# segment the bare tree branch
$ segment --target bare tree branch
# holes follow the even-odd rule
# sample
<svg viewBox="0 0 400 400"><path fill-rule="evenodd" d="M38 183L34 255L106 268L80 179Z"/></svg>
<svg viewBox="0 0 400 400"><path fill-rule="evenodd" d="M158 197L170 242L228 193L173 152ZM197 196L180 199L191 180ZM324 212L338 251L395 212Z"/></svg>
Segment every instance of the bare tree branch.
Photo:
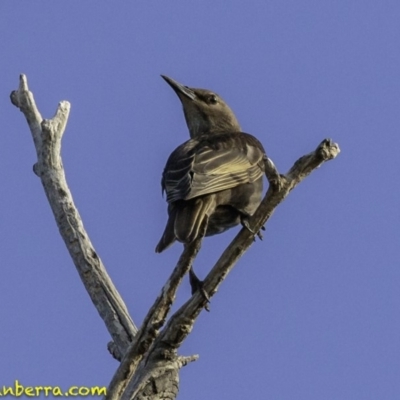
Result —
<svg viewBox="0 0 400 400"><path fill-rule="evenodd" d="M55 116L49 120L43 120L36 106L33 95L29 90L26 76L21 74L19 89L11 93L11 101L25 115L32 134L37 154L37 162L34 167L34 171L40 178L60 232L83 283L118 349L118 354L124 354L138 331L131 318L123 301L108 275L84 228L80 215L76 208L65 177L61 156L61 142L67 122L70 108L70 104L66 101L60 102Z"/></svg>
<svg viewBox="0 0 400 400"><path fill-rule="evenodd" d="M265 161L266 167L266 174L270 183L267 193L256 212L249 221L251 230L243 228L223 253L204 281L204 288L210 297L214 295L222 282L246 250L253 244L256 234L267 222L277 207L297 184L323 163L336 157L340 151L339 146L326 138L314 151L296 161L294 165L286 175L280 175L273 163L268 157ZM139 399L144 391L150 391L149 382L160 382L160 371L163 371L162 379L165 383L162 387L173 388L179 383L178 372L182 365L177 365L177 350L190 333L198 316L204 307L204 297L197 291L170 319L139 365L135 364L135 374L133 378L126 377L130 382L125 385L125 392L119 392L120 399ZM168 398L169 392L153 398Z"/></svg>
<svg viewBox="0 0 400 400"><path fill-rule="evenodd" d="M141 361L159 334L159 330L165 322L168 313L176 295L177 290L184 276L190 268L200 248L202 239L201 237L190 244L185 246L182 254L176 266L147 315L136 337L134 342L129 348L114 376L109 386L107 394L107 399L120 399L128 383L134 378L137 369Z"/></svg>
<svg viewBox="0 0 400 400"><path fill-rule="evenodd" d="M35 145L38 160L34 167L34 172L40 177L61 234L82 280L91 298L106 326L113 340L108 347L113 356L122 361L111 382L107 395L107 399L174 399L178 393L180 368L197 359L197 355L185 357L177 355L177 350L192 330L195 321L207 302L204 295L197 292L171 317L165 326L166 319L183 277L189 270L201 246L201 238L186 246L176 266L147 315L139 331L132 320L123 301L111 281L86 232L67 185L61 158L61 141L66 125L71 105L65 101L60 103L55 116L50 120L43 120L36 106L32 93L29 92L26 77L21 75L19 89L11 94L11 102L23 112L28 122ZM334 158L340 153L339 146L326 138L312 153L299 158L286 175L280 175L271 159L265 157L265 172L270 184L267 193L256 212L249 220L249 229L243 228L223 253L204 281L204 289L210 297L214 295L225 278L238 260L254 241L256 235L269 219L276 208L297 184L326 161Z"/></svg>
<svg viewBox="0 0 400 400"><path fill-rule="evenodd" d="M339 146L328 139L324 139L314 152L298 159L287 174L280 177L280 181L278 185L270 186L267 193L256 212L252 217L249 222L251 228L255 233L264 226L271 216L276 208L284 199L294 187L298 184L309 174L323 163L336 157L340 151ZM170 350L174 350L178 349L191 330L196 319L203 307L203 301L202 297L199 293L195 293L171 318L154 344L155 348L159 342L163 342L164 347L168 342ZM210 297L214 295L222 282L238 260L243 254L254 242L255 234L251 232L247 229L243 228L233 240L221 256L204 281L204 286Z"/></svg>

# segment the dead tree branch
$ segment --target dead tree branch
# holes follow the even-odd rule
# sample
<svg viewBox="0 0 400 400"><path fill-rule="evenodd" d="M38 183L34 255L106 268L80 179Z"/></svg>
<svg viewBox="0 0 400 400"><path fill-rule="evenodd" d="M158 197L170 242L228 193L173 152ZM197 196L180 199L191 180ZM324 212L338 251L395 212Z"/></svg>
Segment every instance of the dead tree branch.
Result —
<svg viewBox="0 0 400 400"><path fill-rule="evenodd" d="M140 364L133 364L127 358L125 369L130 371L134 368L135 372L123 377L119 375L119 389L117 398L112 396L115 392L111 389L108 395L110 399L139 399L143 393L151 394L152 398L175 398L178 390L171 392L171 388L177 388L179 381L179 368L177 350L192 330L197 318L204 307L204 297L197 291L181 308L172 315L167 324L151 346ZM294 188L308 175L325 162L335 158L340 152L339 146L328 139L324 139L316 150L298 159L286 175L280 175L270 158L265 159L266 174L270 184L267 193L256 212L249 221L250 227L253 232L258 232L267 222L276 208ZM256 234L251 232L247 229L243 228L223 253L204 281L204 288L210 297L214 295L223 281L239 259L254 242ZM161 388L167 388L164 392ZM157 381L159 386L154 385Z"/></svg>
<svg viewBox="0 0 400 400"><path fill-rule="evenodd" d="M107 399L173 399L177 396L179 384L179 369L198 358L197 354L188 357L178 356L177 350L192 330L195 321L206 303L204 296L197 292L166 322L167 316L176 296L177 290L184 276L189 270L201 246L201 238L186 246L176 266L138 330L132 320L123 301L109 277L86 232L66 182L61 156L61 142L69 114L70 104L65 101L60 103L55 116L49 120L42 119L28 86L26 77L21 74L19 89L11 93L11 101L25 115L33 137L38 159L33 171L41 180L60 232L83 283L106 326L113 340L109 348L114 357L122 361L111 382L107 395ZM276 208L297 184L323 163L336 157L340 151L338 145L326 138L314 151L298 159L286 175L280 175L270 158L264 159L266 174L270 184L267 193L256 212L249 221L250 230L243 228L223 253L204 281L204 289L210 297L214 295L225 278L238 260L251 245L260 229L266 224Z"/></svg>
<svg viewBox="0 0 400 400"><path fill-rule="evenodd" d="M147 315L134 341L128 350L113 378L108 388L107 399L120 399L122 394L125 389L128 382L134 378L138 367L143 358L156 339L159 334L159 330L164 324L168 313L176 295L177 290L184 276L190 268L200 248L201 242L201 238L186 246L176 266Z"/></svg>
<svg viewBox="0 0 400 400"><path fill-rule="evenodd" d="M40 178L61 235L83 283L106 326L117 348L117 355L124 354L138 331L131 318L123 301L108 275L100 258L94 248L83 225L82 221L67 184L61 157L61 142L67 122L70 109L70 103L66 101L60 102L54 117L48 120L43 119L35 103L33 95L29 90L26 75L20 75L19 90L11 92L11 101L25 116L31 131L37 155L37 162L34 166L34 172Z"/></svg>

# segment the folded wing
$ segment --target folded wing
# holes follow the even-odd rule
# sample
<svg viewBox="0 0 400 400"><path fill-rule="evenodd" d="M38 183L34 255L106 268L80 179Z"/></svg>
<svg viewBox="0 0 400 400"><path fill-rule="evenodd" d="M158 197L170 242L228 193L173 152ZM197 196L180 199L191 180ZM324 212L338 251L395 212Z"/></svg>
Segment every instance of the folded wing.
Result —
<svg viewBox="0 0 400 400"><path fill-rule="evenodd" d="M178 200L186 200L200 196L217 192L235 187L241 184L254 182L264 174L264 168L263 159L265 152L260 142L251 135L239 132L237 133L205 135L198 139L192 139L179 146L170 156L165 167L162 180L162 186L167 195L167 201L171 203Z"/></svg>

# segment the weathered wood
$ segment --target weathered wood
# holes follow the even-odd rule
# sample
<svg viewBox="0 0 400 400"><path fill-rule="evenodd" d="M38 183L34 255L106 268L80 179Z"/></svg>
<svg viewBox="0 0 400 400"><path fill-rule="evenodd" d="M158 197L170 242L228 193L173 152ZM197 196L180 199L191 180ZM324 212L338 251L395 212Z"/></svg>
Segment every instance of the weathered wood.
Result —
<svg viewBox="0 0 400 400"><path fill-rule="evenodd" d="M258 231L266 224L276 208L295 187L309 174L323 163L336 157L340 151L339 146L326 138L314 151L296 161L294 165L286 175L280 175L270 159L266 158L266 174L270 184L268 191L256 212L249 220L250 229L243 228L233 240L204 280L204 288L210 297L214 295L223 281L239 259L253 243ZM145 389L147 394L154 388L151 399L172 399L170 391L160 392L159 388L173 388L179 383L179 366L177 351L191 331L197 318L204 307L205 301L203 296L197 292L178 310L170 318L168 322L154 342L139 365L135 364L135 374L133 379L127 378L126 390L119 392L120 398L125 400L132 399L139 399ZM157 382L159 386L155 386L152 382Z"/></svg>
<svg viewBox="0 0 400 400"><path fill-rule="evenodd" d="M37 108L32 94L29 90L26 77L21 74L19 89L11 94L11 102L22 111L26 118L32 134L38 158L33 170L40 178L60 232L83 283L114 341L109 344L109 349L115 358L122 360L110 384L106 398L116 400L122 399L171 400L176 398L179 386L179 369L197 359L197 355L186 357L178 356L178 349L191 331L196 319L206 304L205 296L197 292L177 311L167 320L168 313L175 299L177 290L184 276L190 268L200 248L201 238L186 246L176 266L147 315L140 329L136 328L123 301L108 275L84 228L82 221L66 182L61 156L61 141L68 119L70 104L65 101L60 103L55 116L49 120L43 120ZM298 159L286 175L280 175L271 159L265 158L266 176L270 183L268 191L256 212L249 220L249 229L243 228L223 253L204 281L204 288L210 298L214 295L237 261L251 245L262 226L266 224L276 208L285 198L307 175L327 161L336 157L340 151L338 145L326 138L314 151Z"/></svg>
<svg viewBox="0 0 400 400"><path fill-rule="evenodd" d="M108 275L102 262L94 248L83 225L82 220L74 202L66 181L61 155L61 142L66 126L71 105L66 101L60 102L54 117L48 120L43 119L35 103L33 95L29 90L26 75L20 75L19 90L11 92L11 101L25 116L31 131L37 155L37 162L34 166L34 172L40 178L61 235L83 283L92 301L104 322L118 350L118 354L124 354L137 332L137 328L133 322L123 301Z"/></svg>

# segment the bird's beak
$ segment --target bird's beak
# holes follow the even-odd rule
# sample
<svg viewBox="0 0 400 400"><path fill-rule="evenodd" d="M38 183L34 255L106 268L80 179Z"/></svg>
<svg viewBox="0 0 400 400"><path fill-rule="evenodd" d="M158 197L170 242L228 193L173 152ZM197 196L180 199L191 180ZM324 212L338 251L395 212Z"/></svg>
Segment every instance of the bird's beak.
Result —
<svg viewBox="0 0 400 400"><path fill-rule="evenodd" d="M191 100L195 100L196 96L193 90L187 87L168 77L164 75L160 75L172 88L181 100L182 101L183 100L182 95L190 99Z"/></svg>

